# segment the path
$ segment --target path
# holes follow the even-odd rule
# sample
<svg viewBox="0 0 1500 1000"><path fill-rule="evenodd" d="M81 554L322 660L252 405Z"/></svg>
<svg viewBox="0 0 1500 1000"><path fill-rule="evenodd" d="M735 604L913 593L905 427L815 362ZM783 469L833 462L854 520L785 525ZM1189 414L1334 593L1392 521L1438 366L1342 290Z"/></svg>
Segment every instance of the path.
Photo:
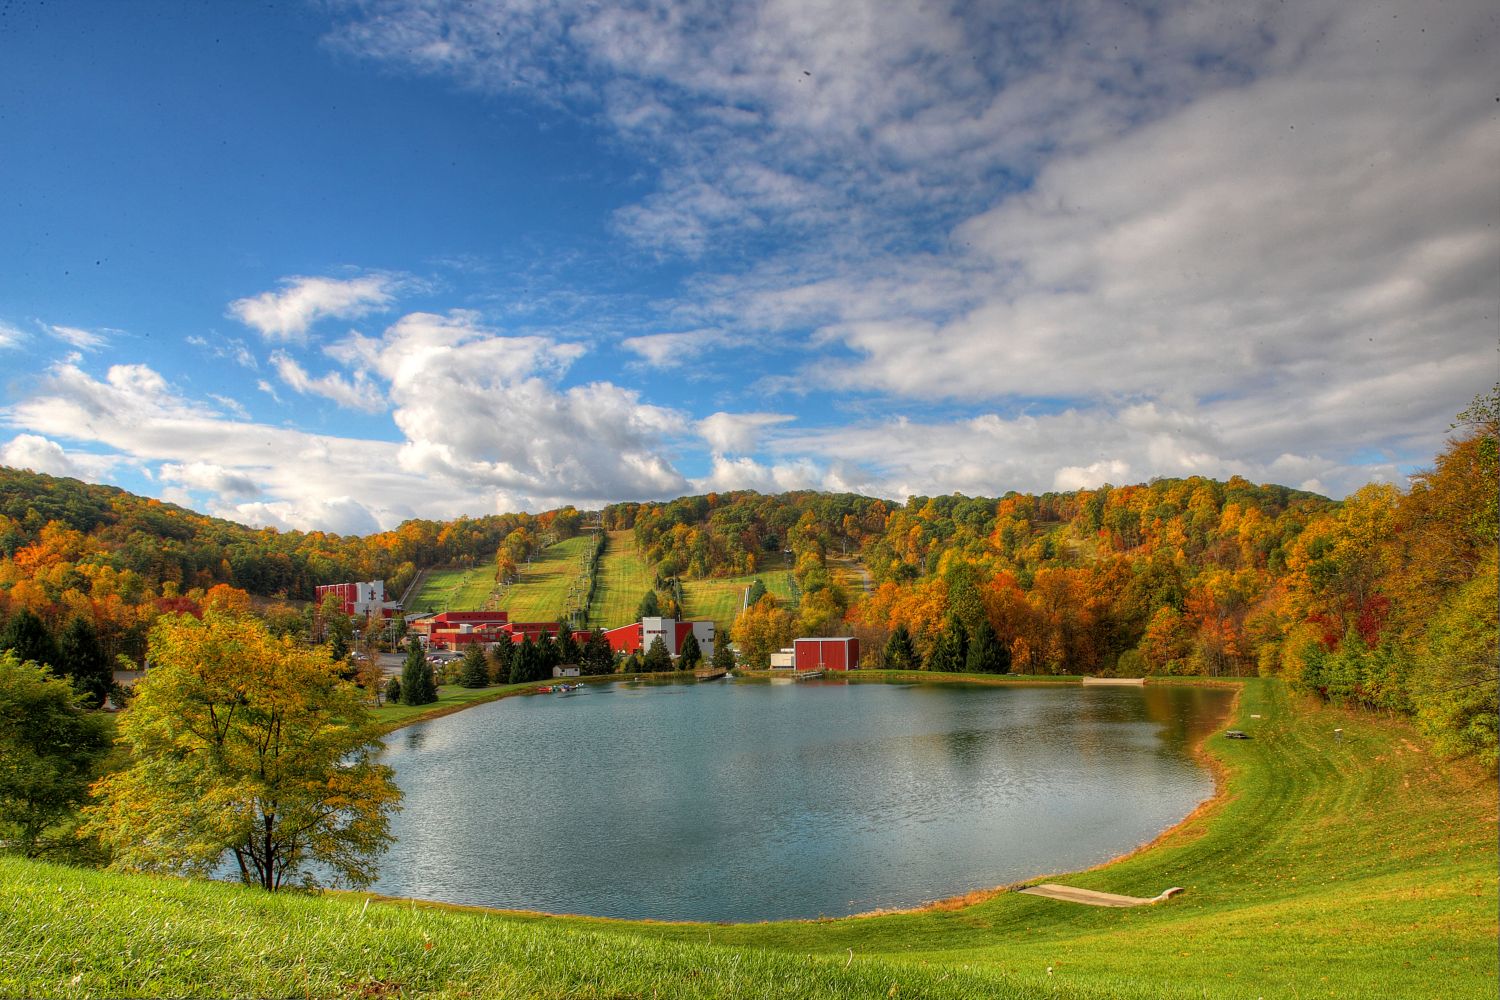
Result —
<svg viewBox="0 0 1500 1000"><path fill-rule="evenodd" d="M1153 904L1164 901L1184 891L1179 887L1170 888L1154 898L1135 897L1046 883L1018 890L1022 893L1095 906L1110 907L1130 907Z"/></svg>

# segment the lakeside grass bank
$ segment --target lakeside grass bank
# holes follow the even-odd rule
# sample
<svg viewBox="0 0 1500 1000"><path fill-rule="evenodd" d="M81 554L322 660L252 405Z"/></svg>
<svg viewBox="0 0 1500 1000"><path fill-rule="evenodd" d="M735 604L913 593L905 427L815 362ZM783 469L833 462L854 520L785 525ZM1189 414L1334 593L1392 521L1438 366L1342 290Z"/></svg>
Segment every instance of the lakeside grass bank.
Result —
<svg viewBox="0 0 1500 1000"><path fill-rule="evenodd" d="M1188 891L1165 905L1129 910L1101 910L1006 892L906 913L817 921L740 925L636 923L471 910L412 902L370 902L351 894L275 897L239 887L61 868L13 859L0 859L0 885L9 904L0 918L0 995L192 995L662 997L1273 997L1493 997L1496 984L1495 781L1465 765L1436 762L1406 724L1294 700L1279 682L1245 681L1233 726L1251 733L1250 741L1208 737L1203 750L1223 767L1224 793L1149 849L1087 873L1034 879L1141 896L1178 884Z"/></svg>

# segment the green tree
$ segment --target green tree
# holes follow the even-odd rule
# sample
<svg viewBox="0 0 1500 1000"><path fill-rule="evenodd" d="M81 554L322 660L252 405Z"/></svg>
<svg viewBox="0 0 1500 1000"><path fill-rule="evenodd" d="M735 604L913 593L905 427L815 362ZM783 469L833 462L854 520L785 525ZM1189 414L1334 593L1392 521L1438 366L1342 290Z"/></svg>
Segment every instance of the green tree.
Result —
<svg viewBox="0 0 1500 1000"><path fill-rule="evenodd" d="M767 592L765 585L761 579L758 577L752 581L745 599L745 608L757 603Z"/></svg>
<svg viewBox="0 0 1500 1000"><path fill-rule="evenodd" d="M965 668L970 672L981 673L1007 673L1010 668L1010 652L999 640L993 628L987 619L981 618L969 642Z"/></svg>
<svg viewBox="0 0 1500 1000"><path fill-rule="evenodd" d="M650 672L672 671L672 659L661 636L656 636L652 641L644 657L643 670Z"/></svg>
<svg viewBox="0 0 1500 1000"><path fill-rule="evenodd" d="M100 644L94 627L86 618L78 617L70 623L60 642L58 667L71 681L74 687L84 699L87 707L100 708L113 688L113 669Z"/></svg>
<svg viewBox="0 0 1500 1000"><path fill-rule="evenodd" d="M1496 634L1497 576L1493 563L1485 572L1458 591L1428 627L1413 692L1418 723L1432 737L1437 750L1446 755L1472 755L1492 772L1500 756L1500 686L1496 674L1496 663L1500 656L1500 635Z"/></svg>
<svg viewBox="0 0 1500 1000"><path fill-rule="evenodd" d="M392 676L388 681L385 687L385 696L387 701L392 704L400 703L402 694L401 682L399 677Z"/></svg>
<svg viewBox="0 0 1500 1000"><path fill-rule="evenodd" d="M888 669L921 669L921 659L916 649L911 636L905 625L898 625L891 634L884 649L884 666Z"/></svg>
<svg viewBox="0 0 1500 1000"><path fill-rule="evenodd" d="M961 620L955 616L948 620L934 647L928 663L928 669L943 672L959 672L966 669L969 649L969 640L967 632Z"/></svg>
<svg viewBox="0 0 1500 1000"><path fill-rule="evenodd" d="M714 651L711 662L715 670L733 670L736 666L734 654L728 642L718 638L714 645Z"/></svg>
<svg viewBox="0 0 1500 1000"><path fill-rule="evenodd" d="M23 608L12 617L0 633L0 650L12 650L19 662L31 662L54 668L60 665L60 654L57 646L42 620L29 609Z"/></svg>
<svg viewBox="0 0 1500 1000"><path fill-rule="evenodd" d="M74 842L60 827L83 802L110 744L107 719L80 709L79 696L70 683L53 676L41 665L19 661L13 652L0 653L0 841L13 846L29 858L56 850ZM48 838L49 829L58 835Z"/></svg>
<svg viewBox="0 0 1500 1000"><path fill-rule="evenodd" d="M603 675L613 672L614 666L613 651L602 631L591 631L583 646L581 658L581 672L588 675Z"/></svg>
<svg viewBox="0 0 1500 1000"><path fill-rule="evenodd" d="M661 615L661 606L655 590L650 590L645 593L639 603L636 613L637 619L647 617L656 617Z"/></svg>
<svg viewBox="0 0 1500 1000"><path fill-rule="evenodd" d="M701 648L695 634L689 632L685 638L679 652L678 663L678 670L695 670L703 659Z"/></svg>
<svg viewBox="0 0 1500 1000"><path fill-rule="evenodd" d="M436 701L437 696L431 668L427 662L424 651L416 637L408 639L408 645L401 678L401 684L403 703L410 705L421 705Z"/></svg>
<svg viewBox="0 0 1500 1000"><path fill-rule="evenodd" d="M490 676L493 683L507 683L510 677L511 663L515 650L515 644L506 637L502 637L501 641L493 645L489 652Z"/></svg>
<svg viewBox="0 0 1500 1000"><path fill-rule="evenodd" d="M536 649L529 635L526 635L518 646L514 649L510 665L509 682L513 684L531 682L541 678L542 665L539 660Z"/></svg>
<svg viewBox="0 0 1500 1000"><path fill-rule="evenodd" d="M481 688L487 686L489 679L488 665L482 648L477 644L471 644L465 652L460 668L459 684L466 688Z"/></svg>
<svg viewBox="0 0 1500 1000"><path fill-rule="evenodd" d="M132 765L103 778L94 788L100 802L86 811L86 828L111 846L116 868L207 874L228 854L245 882L273 891L290 884L315 886L326 873L333 882L363 887L375 878L374 856L391 841L387 822L400 797L389 768L376 762L380 744L361 690L342 679L326 648L304 649L292 640L273 638L254 618L208 613L202 621L185 614L163 616L152 629L149 645L152 666L119 725L120 739L131 751Z"/></svg>

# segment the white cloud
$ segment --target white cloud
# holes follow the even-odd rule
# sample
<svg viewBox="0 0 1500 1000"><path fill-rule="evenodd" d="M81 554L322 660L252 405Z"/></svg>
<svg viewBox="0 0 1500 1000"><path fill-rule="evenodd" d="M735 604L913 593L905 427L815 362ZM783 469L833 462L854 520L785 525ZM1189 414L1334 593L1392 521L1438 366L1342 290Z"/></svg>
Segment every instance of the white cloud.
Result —
<svg viewBox="0 0 1500 1000"><path fill-rule="evenodd" d="M229 303L229 314L258 331L268 339L282 341L301 341L315 322L325 317L356 318L382 309L393 302L398 280L389 275L372 274L350 279L296 276L282 279L282 290L265 292L257 296L239 299Z"/></svg>
<svg viewBox="0 0 1500 1000"><path fill-rule="evenodd" d="M27 337L25 333L16 327L0 320L0 350L17 348L26 341Z"/></svg>
<svg viewBox="0 0 1500 1000"><path fill-rule="evenodd" d="M207 491L221 496L245 498L255 497L261 493L261 489L255 481L247 475L229 469L216 463L205 461L197 461L186 464L174 463L163 463L157 472L163 483L175 483L187 489Z"/></svg>
<svg viewBox="0 0 1500 1000"><path fill-rule="evenodd" d="M102 332L91 331L71 326L47 324L41 324L50 335L82 351L90 351L99 349L108 343L108 337Z"/></svg>
<svg viewBox="0 0 1500 1000"><path fill-rule="evenodd" d="M0 464L56 476L96 481L119 465L119 456L94 454L83 452L67 452L59 443L41 436L22 433L0 446Z"/></svg>
<svg viewBox="0 0 1500 1000"><path fill-rule="evenodd" d="M351 380L333 371L315 379L294 359L281 350L272 353L270 361L282 381L298 393L322 396L332 400L343 407L369 413L381 412L387 403L381 389L371 382L363 370L357 371Z"/></svg>
<svg viewBox="0 0 1500 1000"><path fill-rule="evenodd" d="M761 432L766 428L789 422L795 419L792 415L759 412L735 413L719 411L697 422L697 431L715 454L748 453L756 450Z"/></svg>
<svg viewBox="0 0 1500 1000"><path fill-rule="evenodd" d="M713 348L724 345L730 342L720 330L694 330L680 332L649 334L625 338L621 342L621 346L642 358L651 367L663 369L679 368L695 360Z"/></svg>

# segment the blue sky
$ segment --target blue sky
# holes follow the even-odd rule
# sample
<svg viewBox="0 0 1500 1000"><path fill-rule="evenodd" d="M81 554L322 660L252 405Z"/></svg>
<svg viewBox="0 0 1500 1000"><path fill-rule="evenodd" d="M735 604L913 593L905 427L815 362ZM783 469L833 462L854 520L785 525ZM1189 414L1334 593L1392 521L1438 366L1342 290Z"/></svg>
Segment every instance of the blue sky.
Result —
<svg viewBox="0 0 1500 1000"><path fill-rule="evenodd" d="M886 496L1065 489L1193 474L1271 481L1342 495L1370 480L1400 481L1439 448L1452 415L1495 382L1500 276L1500 120L1491 67L1497 39L1489 4L885 4L849 2L464 4L417 0L265 6L18 2L0 5L0 462L113 484L253 524L363 532L424 518L671 496L714 489L845 489Z"/></svg>

